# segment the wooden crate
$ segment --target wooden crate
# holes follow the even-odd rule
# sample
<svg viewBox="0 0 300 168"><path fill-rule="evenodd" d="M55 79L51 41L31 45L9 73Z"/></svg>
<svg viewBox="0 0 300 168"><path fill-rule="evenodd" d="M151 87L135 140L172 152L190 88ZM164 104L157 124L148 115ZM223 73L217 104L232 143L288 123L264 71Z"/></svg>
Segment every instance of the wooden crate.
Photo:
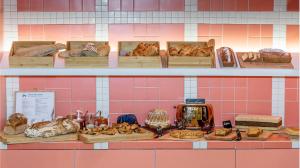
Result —
<svg viewBox="0 0 300 168"><path fill-rule="evenodd" d="M159 42L155 41L121 41L118 46L119 50L118 55L119 55L118 60L118 67L121 68L160 68L162 67L162 63L160 55L154 56L125 56L125 54L135 49L140 42L149 43L157 43L159 46Z"/></svg>
<svg viewBox="0 0 300 168"><path fill-rule="evenodd" d="M108 55L104 57L93 57L95 56L88 57L90 56L82 57L71 57L65 58L65 67L68 68L107 68L109 65L109 59ZM99 46L103 45L109 42L103 41L68 41L67 44L67 50L79 49L83 49L88 42L93 43L97 46Z"/></svg>
<svg viewBox="0 0 300 168"><path fill-rule="evenodd" d="M215 56L214 47L213 49L213 53L208 57L185 56L170 56L168 53L167 63L168 61L168 68L214 68L215 66ZM188 45L195 46L195 45L203 47L214 46L214 40L210 40L209 42L187 42L181 41L171 42L167 42L167 49L169 49L171 47L175 47L180 48L184 46L184 45Z"/></svg>
<svg viewBox="0 0 300 168"><path fill-rule="evenodd" d="M54 65L54 56L38 57L30 57L14 56L15 51L19 48L25 48L40 45L48 45L55 44L55 41L14 41L12 45L9 56L9 64L11 68L52 68Z"/></svg>

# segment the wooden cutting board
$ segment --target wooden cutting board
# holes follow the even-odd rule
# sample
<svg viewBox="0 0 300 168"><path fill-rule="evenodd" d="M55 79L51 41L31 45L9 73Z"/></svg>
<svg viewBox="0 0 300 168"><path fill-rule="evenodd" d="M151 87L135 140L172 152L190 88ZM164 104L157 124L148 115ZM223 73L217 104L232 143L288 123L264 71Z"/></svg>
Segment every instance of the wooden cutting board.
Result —
<svg viewBox="0 0 300 168"><path fill-rule="evenodd" d="M78 140L78 134L70 134L57 136L53 137L45 138L39 137L33 138L27 137L23 134L13 135L5 135L4 133L0 133L0 141L1 141L5 144L20 144L33 143L50 142L55 142L70 141L74 141Z"/></svg>
<svg viewBox="0 0 300 168"><path fill-rule="evenodd" d="M236 52L238 60L241 68L267 68L284 69L292 69L294 68L292 63L272 63L256 62L243 62L242 57L241 59L242 55L246 52L238 52L237 54Z"/></svg>
<svg viewBox="0 0 300 168"><path fill-rule="evenodd" d="M240 131L246 131L247 129L252 127L252 128L256 127L254 128L259 128L264 130L273 131L279 131L282 127L281 126L277 127L263 127L249 126L244 126L236 125L236 128L240 129Z"/></svg>
<svg viewBox="0 0 300 168"><path fill-rule="evenodd" d="M264 141L271 137L272 133L273 132L265 131L257 137L248 137L246 132L241 132L242 138L244 140L253 140L260 141Z"/></svg>
<svg viewBox="0 0 300 168"><path fill-rule="evenodd" d="M99 135L95 135L81 134L79 135L79 139L85 143L97 143L113 141L122 141L139 140L149 140L154 139L155 135L153 132L146 130L145 129L145 133L139 134L140 133L124 134L118 134L118 133L114 135L105 135L101 134Z"/></svg>
<svg viewBox="0 0 300 168"><path fill-rule="evenodd" d="M165 140L180 141L200 141L204 140L204 137L193 139L185 139L175 138L171 136L170 137L170 133L168 133L166 134L161 137L158 138L161 140Z"/></svg>
<svg viewBox="0 0 300 168"><path fill-rule="evenodd" d="M231 141L236 139L237 137L236 133L234 132L233 132L230 134L226 136L217 136L216 137L215 132L213 132L207 135L205 135L205 139L210 140L216 140L227 141Z"/></svg>

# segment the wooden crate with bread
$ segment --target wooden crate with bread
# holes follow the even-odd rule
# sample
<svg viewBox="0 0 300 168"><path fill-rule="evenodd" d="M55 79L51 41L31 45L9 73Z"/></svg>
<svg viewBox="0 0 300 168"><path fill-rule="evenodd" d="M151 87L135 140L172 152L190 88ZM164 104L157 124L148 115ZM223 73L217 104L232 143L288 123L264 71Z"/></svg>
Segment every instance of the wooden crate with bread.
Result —
<svg viewBox="0 0 300 168"><path fill-rule="evenodd" d="M109 65L109 59L110 47L108 42L104 41L68 41L67 43L67 47L66 51L59 53L59 57L64 58L65 62L65 67L68 68L107 68Z"/></svg>
<svg viewBox="0 0 300 168"><path fill-rule="evenodd" d="M213 39L208 40L210 41L204 42L183 42L179 41L167 42L168 67L171 68L211 68L215 67L215 40Z"/></svg>
<svg viewBox="0 0 300 168"><path fill-rule="evenodd" d="M14 41L12 45L9 56L9 64L11 68L50 68L54 66L55 54L60 50L65 48L64 44L57 43L57 44L53 41Z"/></svg>
<svg viewBox="0 0 300 168"><path fill-rule="evenodd" d="M160 46L159 42L155 41L120 41L119 44L119 51L118 56L119 54L118 61L118 67L121 68L160 68L162 67L162 63L160 55Z"/></svg>

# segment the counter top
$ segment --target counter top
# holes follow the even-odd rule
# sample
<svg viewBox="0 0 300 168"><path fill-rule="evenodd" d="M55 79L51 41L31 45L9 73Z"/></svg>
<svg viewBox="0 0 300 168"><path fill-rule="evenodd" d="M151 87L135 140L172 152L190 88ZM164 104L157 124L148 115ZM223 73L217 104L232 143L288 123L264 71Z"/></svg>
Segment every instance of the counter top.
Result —
<svg viewBox="0 0 300 168"><path fill-rule="evenodd" d="M178 149L203 149L201 150L210 149L230 149L234 150L243 149L299 149L299 139L290 139L286 136L275 134L265 141L248 141L244 140L240 141L186 141L159 140L155 139L154 140L132 141L109 142L101 143L89 144L85 144L79 141L61 142L34 143L26 144L22 144L6 145L2 144L2 149L13 150L89 150L98 149L121 150L162 150L169 149L173 150ZM0 147L1 150L1 144Z"/></svg>

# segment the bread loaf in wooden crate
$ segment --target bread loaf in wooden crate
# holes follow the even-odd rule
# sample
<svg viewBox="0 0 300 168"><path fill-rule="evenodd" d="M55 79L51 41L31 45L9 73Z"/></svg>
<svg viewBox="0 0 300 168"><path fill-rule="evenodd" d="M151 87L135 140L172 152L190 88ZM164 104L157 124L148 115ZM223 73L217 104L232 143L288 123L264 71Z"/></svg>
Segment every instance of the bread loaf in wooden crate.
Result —
<svg viewBox="0 0 300 168"><path fill-rule="evenodd" d="M55 41L14 41L12 45L9 56L9 64L11 68L52 68L54 65L54 59L55 59L54 55L51 55L43 57L29 57L31 56L26 57L20 56L14 56L16 51L21 48L27 48L35 46L44 45L54 45L55 43Z"/></svg>
<svg viewBox="0 0 300 168"><path fill-rule="evenodd" d="M119 55L118 60L118 67L121 68L160 68L162 67L162 63L161 58L159 52L160 48L159 47L159 42L155 41L120 41L118 45L118 50L119 48L118 55ZM136 49L137 49L139 44L141 44L141 43L158 46L158 53L151 56L147 55L140 56L136 56L136 54L133 55L135 56L128 56L130 52L131 53Z"/></svg>
<svg viewBox="0 0 300 168"><path fill-rule="evenodd" d="M207 42L192 42L180 41L176 41L170 42L172 41L167 42L168 68L211 68L215 67L215 50L214 52L215 47L215 43L214 39L212 39ZM199 46L198 48L208 49L211 46L212 50L208 56L190 56L171 54L171 49L173 48L177 48L179 52L184 46L189 46L194 47Z"/></svg>
<svg viewBox="0 0 300 168"><path fill-rule="evenodd" d="M65 67L68 68L105 68L109 67L109 59L108 55L104 56L94 56L74 57L69 57L65 58ZM67 44L67 51L75 50L80 49L84 49L87 43L94 43L97 48L109 43L106 41L68 41Z"/></svg>

